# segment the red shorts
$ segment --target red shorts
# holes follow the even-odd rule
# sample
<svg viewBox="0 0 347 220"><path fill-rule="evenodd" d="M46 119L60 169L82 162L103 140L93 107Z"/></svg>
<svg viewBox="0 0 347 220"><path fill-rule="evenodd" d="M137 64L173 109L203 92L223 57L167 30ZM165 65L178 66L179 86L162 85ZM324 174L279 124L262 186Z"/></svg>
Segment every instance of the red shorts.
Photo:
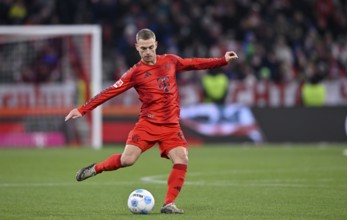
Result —
<svg viewBox="0 0 347 220"><path fill-rule="evenodd" d="M170 150L179 146L184 146L182 147L188 148L187 143L184 136L182 131L179 125L164 125L154 124L149 122L145 120L141 120L137 122L133 130L130 131L126 144L129 145L134 145L140 148L143 152L151 148L154 144L158 143L160 151L161 157L168 158L168 154Z"/></svg>

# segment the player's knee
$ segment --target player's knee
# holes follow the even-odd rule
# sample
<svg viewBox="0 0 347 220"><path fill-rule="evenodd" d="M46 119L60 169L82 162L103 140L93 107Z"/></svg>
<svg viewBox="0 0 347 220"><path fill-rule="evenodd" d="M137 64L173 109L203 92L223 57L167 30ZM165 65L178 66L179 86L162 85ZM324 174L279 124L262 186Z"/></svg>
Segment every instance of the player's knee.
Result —
<svg viewBox="0 0 347 220"><path fill-rule="evenodd" d="M121 161L122 167L126 167L131 166L135 163L137 158L136 157L132 157L127 156L123 157L122 156Z"/></svg>
<svg viewBox="0 0 347 220"><path fill-rule="evenodd" d="M176 155L178 156L174 158L173 161L174 164L183 164L188 165L189 159L188 160L188 155L186 154L179 154L181 155Z"/></svg>
<svg viewBox="0 0 347 220"><path fill-rule="evenodd" d="M182 160L183 164L184 164L188 165L189 159L188 160L188 155L184 155L186 156L183 156Z"/></svg>
<svg viewBox="0 0 347 220"><path fill-rule="evenodd" d="M168 156L174 164L185 164L187 165L189 161L188 158L188 152L185 148L181 147L177 148L175 148L169 152Z"/></svg>

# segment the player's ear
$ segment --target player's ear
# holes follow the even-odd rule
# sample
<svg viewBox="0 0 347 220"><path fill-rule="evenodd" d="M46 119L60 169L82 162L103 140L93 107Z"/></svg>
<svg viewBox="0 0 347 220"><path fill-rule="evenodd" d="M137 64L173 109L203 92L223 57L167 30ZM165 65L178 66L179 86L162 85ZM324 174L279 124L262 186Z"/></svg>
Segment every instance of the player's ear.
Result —
<svg viewBox="0 0 347 220"><path fill-rule="evenodd" d="M135 47L138 52L139 50L139 46L136 42L135 44Z"/></svg>

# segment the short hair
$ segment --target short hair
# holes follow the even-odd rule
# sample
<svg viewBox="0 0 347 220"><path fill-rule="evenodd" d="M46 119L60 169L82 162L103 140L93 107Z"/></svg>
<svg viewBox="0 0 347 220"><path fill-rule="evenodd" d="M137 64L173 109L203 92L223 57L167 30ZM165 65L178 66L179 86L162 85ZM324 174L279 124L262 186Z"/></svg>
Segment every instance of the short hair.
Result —
<svg viewBox="0 0 347 220"><path fill-rule="evenodd" d="M153 38L155 40L156 38L155 33L149 29L145 28L146 29L141 29L136 35L136 41L137 43L140 39L147 40Z"/></svg>

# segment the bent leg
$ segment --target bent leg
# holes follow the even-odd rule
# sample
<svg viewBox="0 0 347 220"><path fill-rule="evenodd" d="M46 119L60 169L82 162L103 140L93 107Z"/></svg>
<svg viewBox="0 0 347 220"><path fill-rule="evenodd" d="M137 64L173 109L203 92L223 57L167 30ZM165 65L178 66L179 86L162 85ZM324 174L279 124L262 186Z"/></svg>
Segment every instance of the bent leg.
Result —
<svg viewBox="0 0 347 220"><path fill-rule="evenodd" d="M134 145L131 145L127 144L121 156L121 163L122 167L125 167L133 165L135 163L142 153L142 150L138 147Z"/></svg>
<svg viewBox="0 0 347 220"><path fill-rule="evenodd" d="M113 171L118 169L122 167L125 167L133 165L141 154L142 153L141 149L136 146L132 145L126 145L124 150L122 154L114 154L105 160L95 165L95 169L96 173L100 173L104 171Z"/></svg>

